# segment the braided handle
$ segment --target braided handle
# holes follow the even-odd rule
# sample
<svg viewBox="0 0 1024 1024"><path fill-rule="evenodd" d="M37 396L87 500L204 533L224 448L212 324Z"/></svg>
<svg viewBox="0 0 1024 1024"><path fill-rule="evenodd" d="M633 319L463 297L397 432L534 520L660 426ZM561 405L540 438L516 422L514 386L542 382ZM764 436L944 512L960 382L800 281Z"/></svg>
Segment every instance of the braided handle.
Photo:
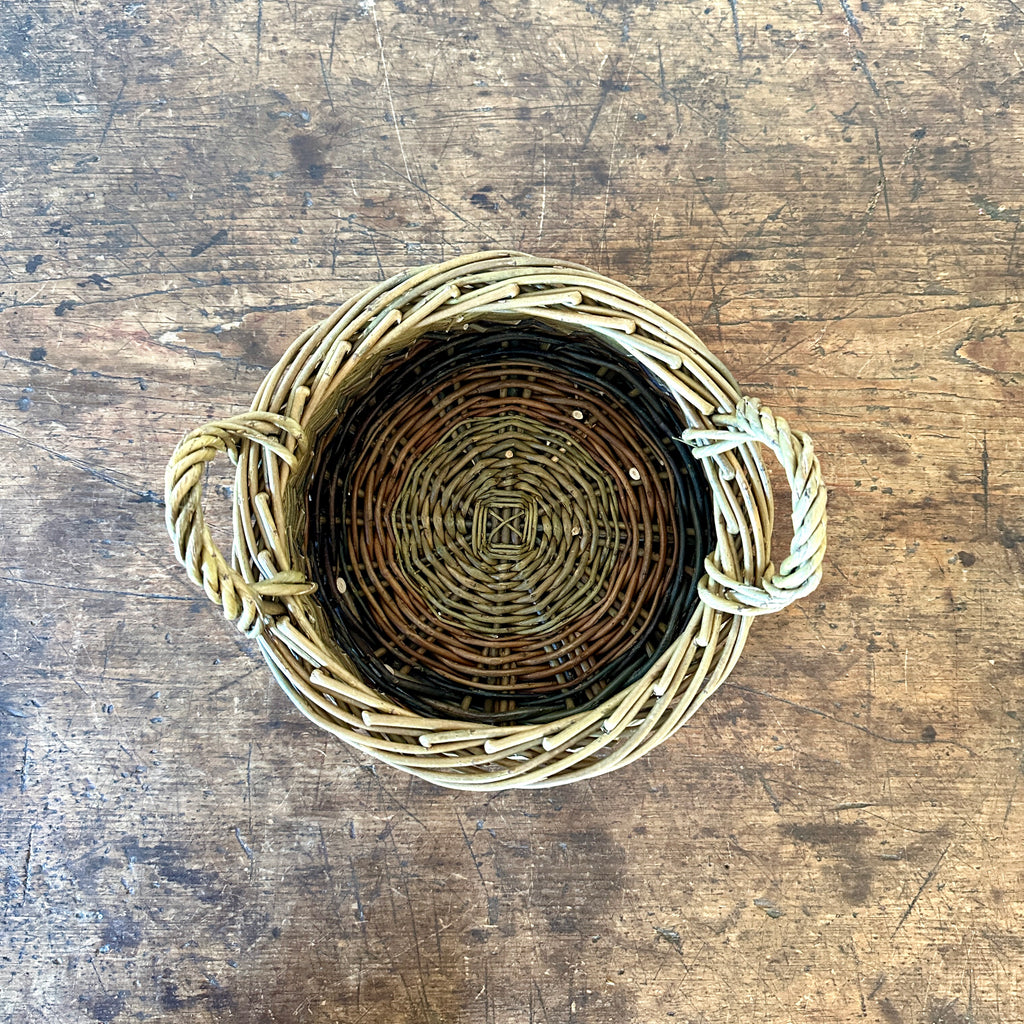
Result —
<svg viewBox="0 0 1024 1024"><path fill-rule="evenodd" d="M297 571L281 572L259 582L250 582L230 566L213 540L202 511L202 489L205 464L224 451L234 463L238 460L239 444L245 441L261 445L294 468L297 456L280 441L281 434L292 435L301 446L305 441L302 428L294 419L270 413L252 412L209 423L187 434L177 446L167 466L165 478L166 524L175 545L177 555L192 581L203 588L210 600L222 607L225 615L244 634L253 638L262 632L268 619L263 600L311 593L316 588Z"/></svg>
<svg viewBox="0 0 1024 1024"><path fill-rule="evenodd" d="M706 577L699 584L700 597L708 604L721 611L748 616L760 615L777 611L813 591L820 581L826 541L826 490L810 436L792 429L784 418L776 416L756 398L742 397L733 413L716 415L712 418L719 430L686 429L682 439L693 446L695 458L710 458L752 441L766 445L774 452L785 472L792 494L792 513L794 533L789 553L776 572L774 564L769 563L758 585L745 584L728 577L710 555L705 560ZM709 580L728 591L727 596L710 591Z"/></svg>

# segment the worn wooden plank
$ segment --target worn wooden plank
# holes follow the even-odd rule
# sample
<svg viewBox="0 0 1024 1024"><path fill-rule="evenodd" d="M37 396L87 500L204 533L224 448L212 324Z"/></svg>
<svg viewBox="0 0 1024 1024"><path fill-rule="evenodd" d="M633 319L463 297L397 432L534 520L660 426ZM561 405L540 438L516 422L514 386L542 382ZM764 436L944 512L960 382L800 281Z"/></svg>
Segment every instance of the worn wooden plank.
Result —
<svg viewBox="0 0 1024 1024"><path fill-rule="evenodd" d="M0 865L4 873L0 991L14 1021L369 1022L874 1021L886 1024L976 1024L1022 1018L1022 717L1021 322L1021 10L1013 3L737 3L427 2L105 4L40 0L0 10L0 318L0 524ZM759 624L733 678L685 732L636 765L591 783L545 793L475 797L440 791L370 763L309 728L275 688L251 644L235 634L174 567L159 504L163 466L177 437L206 419L241 410L289 340L351 292L400 269L491 244L579 259L636 287L692 323L752 392L815 437L831 487L831 553L821 590L797 607ZM217 467L208 504L213 523L228 523L228 467Z"/></svg>

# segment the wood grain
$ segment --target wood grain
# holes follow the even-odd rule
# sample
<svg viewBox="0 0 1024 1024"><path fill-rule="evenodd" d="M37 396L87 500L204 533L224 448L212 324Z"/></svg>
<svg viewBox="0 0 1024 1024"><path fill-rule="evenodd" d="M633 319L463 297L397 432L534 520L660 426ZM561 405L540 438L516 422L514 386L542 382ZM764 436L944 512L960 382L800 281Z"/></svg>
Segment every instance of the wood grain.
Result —
<svg viewBox="0 0 1024 1024"><path fill-rule="evenodd" d="M987 1024L1024 1018L1024 658L1024 525L1021 446L1024 333L1021 257L1024 14L1016 3L602 0L105 3L37 0L0 7L0 459L0 868L3 872L0 990L11 1021L231 1021L354 1024L875 1021L884 1024ZM435 789L366 762L307 726L277 691L253 646L231 630L174 566L158 496L164 463L179 436L209 418L241 411L290 339L345 296L388 273L494 243L577 260L625 281L690 322L751 392L814 436L831 488L831 553L818 594L756 627L735 675L685 732L639 763L589 785L477 799ZM228 524L227 467L211 480L210 519Z"/></svg>

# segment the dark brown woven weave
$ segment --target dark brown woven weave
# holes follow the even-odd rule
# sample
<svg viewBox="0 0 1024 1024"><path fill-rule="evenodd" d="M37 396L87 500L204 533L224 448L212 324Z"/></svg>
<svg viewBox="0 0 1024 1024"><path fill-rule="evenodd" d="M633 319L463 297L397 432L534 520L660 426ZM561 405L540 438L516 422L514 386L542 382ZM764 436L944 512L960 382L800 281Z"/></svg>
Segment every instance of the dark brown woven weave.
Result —
<svg viewBox="0 0 1024 1024"><path fill-rule="evenodd" d="M674 441L685 428L674 405L643 372L591 338L554 333L540 324L503 328L485 324L453 335L427 336L400 364L387 368L363 394L348 397L333 430L326 434L312 476L307 544L320 602L340 644L378 687L420 712L486 721L547 721L578 709L639 677L659 655L696 603L696 575L709 549L711 503L706 483L687 450Z"/></svg>

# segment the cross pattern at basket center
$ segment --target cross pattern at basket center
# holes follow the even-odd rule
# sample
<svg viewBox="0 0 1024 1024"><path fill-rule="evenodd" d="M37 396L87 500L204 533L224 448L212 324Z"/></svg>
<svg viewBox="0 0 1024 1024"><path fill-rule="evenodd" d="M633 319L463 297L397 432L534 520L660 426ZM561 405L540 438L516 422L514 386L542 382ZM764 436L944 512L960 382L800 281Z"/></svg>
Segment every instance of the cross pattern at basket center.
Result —
<svg viewBox="0 0 1024 1024"><path fill-rule="evenodd" d="M536 501L532 496L511 491L505 491L486 496L475 506L472 530L472 545L474 553L483 558L493 557L519 559L536 544L538 518Z"/></svg>
<svg viewBox="0 0 1024 1024"><path fill-rule="evenodd" d="M517 412L507 412L460 419L421 450L397 449L393 472L375 493L375 507L391 522L395 560L407 597L418 596L438 621L468 629L480 637L508 638L555 637L572 619L622 602L618 587L612 586L635 548L657 543L641 525L625 520L612 473L565 430ZM485 678L504 678L529 671L516 656L491 651L489 643L475 673Z"/></svg>

